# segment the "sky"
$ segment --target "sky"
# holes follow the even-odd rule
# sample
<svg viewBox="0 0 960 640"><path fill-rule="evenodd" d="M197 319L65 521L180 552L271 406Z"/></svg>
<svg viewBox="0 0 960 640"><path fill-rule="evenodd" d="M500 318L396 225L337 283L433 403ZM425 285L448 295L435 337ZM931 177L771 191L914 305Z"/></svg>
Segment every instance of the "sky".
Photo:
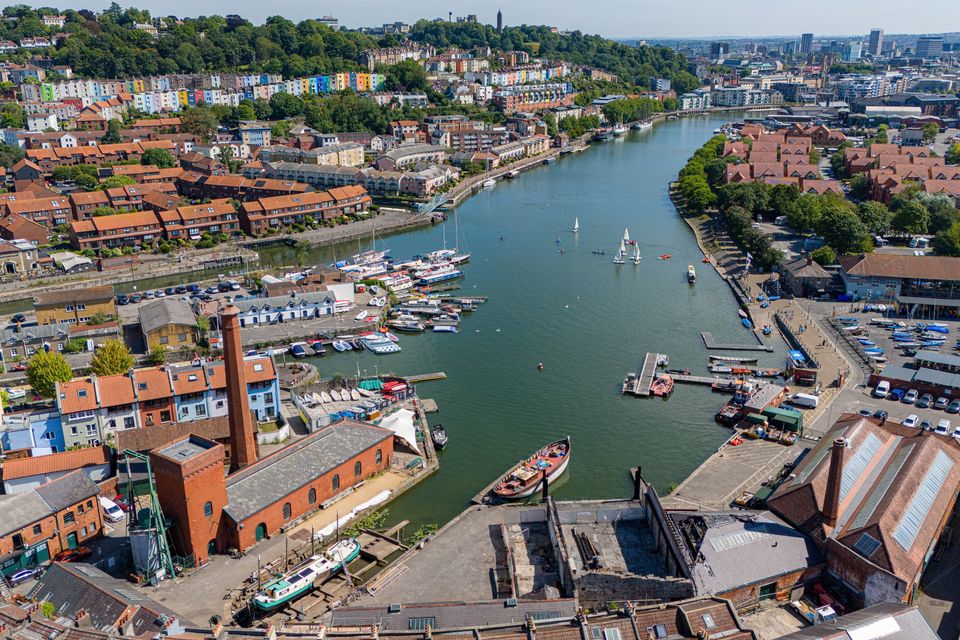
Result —
<svg viewBox="0 0 960 640"><path fill-rule="evenodd" d="M907 10L902 0L806 0L801 3L787 2L761 3L751 0L529 0L518 2L479 0L470 3L463 0L357 0L332 2L324 0L272 0L268 2L248 0L121 0L118 4L149 9L155 15L187 16L237 13L258 24L268 15L282 15L294 21L328 14L336 17L346 27L369 26L396 21L413 22L420 18L446 17L451 10L455 16L475 13L481 22L494 23L498 7L504 10L504 24L550 24L564 30L579 30L615 38L643 37L648 38L793 35L808 31L825 35L867 34L871 28L880 27L888 33L921 33L960 30L960 0L924 0L920 11ZM100 10L109 5L109 0L28 0L28 5Z"/></svg>

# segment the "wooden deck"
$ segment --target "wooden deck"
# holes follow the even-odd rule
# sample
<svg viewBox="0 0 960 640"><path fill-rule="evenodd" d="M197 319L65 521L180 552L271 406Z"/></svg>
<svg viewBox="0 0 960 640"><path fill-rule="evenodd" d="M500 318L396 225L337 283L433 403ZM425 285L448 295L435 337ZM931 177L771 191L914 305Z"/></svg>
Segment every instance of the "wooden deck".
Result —
<svg viewBox="0 0 960 640"><path fill-rule="evenodd" d="M774 348L769 345L763 344L755 332L751 332L754 337L758 339L758 344L735 344L717 343L710 332L701 332L702 339L707 349L712 350L750 351L758 351L773 352Z"/></svg>

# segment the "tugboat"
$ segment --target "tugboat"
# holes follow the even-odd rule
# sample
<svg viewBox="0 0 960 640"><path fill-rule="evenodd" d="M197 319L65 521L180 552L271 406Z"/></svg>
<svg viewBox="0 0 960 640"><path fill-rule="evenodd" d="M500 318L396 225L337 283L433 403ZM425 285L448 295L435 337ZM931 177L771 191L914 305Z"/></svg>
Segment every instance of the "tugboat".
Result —
<svg viewBox="0 0 960 640"><path fill-rule="evenodd" d="M446 445L448 441L448 436L442 424L438 424L431 427L430 433L434 444L437 449L443 449Z"/></svg>
<svg viewBox="0 0 960 640"><path fill-rule="evenodd" d="M562 440L554 442L541 449L530 457L522 461L508 472L493 488L493 493L500 498L509 499L517 499L529 497L540 489L545 473L548 481L552 482L562 475L568 466L571 452L570 438L568 436Z"/></svg>

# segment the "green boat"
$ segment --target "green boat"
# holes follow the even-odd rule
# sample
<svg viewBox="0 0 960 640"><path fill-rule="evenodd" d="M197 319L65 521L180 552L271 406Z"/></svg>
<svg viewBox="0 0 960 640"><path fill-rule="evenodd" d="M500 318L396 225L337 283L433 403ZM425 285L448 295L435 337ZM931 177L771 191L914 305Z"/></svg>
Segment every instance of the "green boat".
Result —
<svg viewBox="0 0 960 640"><path fill-rule="evenodd" d="M312 556L289 572L266 583L261 590L253 599L253 606L260 611L269 612L281 607L312 590L316 581L324 579L337 573L356 558L360 552L360 545L355 538L340 541L330 547L321 555Z"/></svg>

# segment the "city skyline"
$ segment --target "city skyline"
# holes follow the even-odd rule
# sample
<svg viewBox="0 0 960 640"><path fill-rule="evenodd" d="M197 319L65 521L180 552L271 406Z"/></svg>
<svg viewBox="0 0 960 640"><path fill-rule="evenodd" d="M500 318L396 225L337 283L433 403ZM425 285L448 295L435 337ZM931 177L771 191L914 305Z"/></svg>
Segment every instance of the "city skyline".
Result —
<svg viewBox="0 0 960 640"><path fill-rule="evenodd" d="M819 38L823 23L820 16L830 13L830 33L824 32L823 36L868 35L871 29L880 28L886 33L917 34L940 32L931 30L946 24L960 24L960 8L950 0L930 0L923 14L902 14L893 0L881 0L869 3L857 1L839 5L822 0L813 0L802 16L786 9L781 12L738 12L732 4L702 5L694 0L643 0L639 5L621 0L601 0L588 6L576 4L558 11L557 6L544 0L533 0L522 5L486 3L482 6L464 2L441 3L436 0L409 0L401 5L383 0L376 0L358 5L347 3L324 3L310 7L290 0L278 0L269 4L215 0L203 3L203 11L198 13L196 3L185 0L144 0L137 2L120 2L121 6L147 9L155 16L169 15L188 16L236 13L258 24L271 15L281 15L292 20L315 18L329 14L339 19L341 24L350 28L400 21L412 23L419 19L476 14L480 22L495 26L497 9L504 11L504 26L520 24L550 24L564 30L577 30L621 39L638 38L659 39L690 38L787 37L813 31ZM61 0L58 8L102 10L109 6L109 1ZM32 0L26 4L36 7L47 6L51 3ZM732 24L729 32L717 27L724 24ZM927 18L931 15L940 15L935 24ZM897 16L878 21L875 16ZM870 9L870 16L863 15L866 8Z"/></svg>

